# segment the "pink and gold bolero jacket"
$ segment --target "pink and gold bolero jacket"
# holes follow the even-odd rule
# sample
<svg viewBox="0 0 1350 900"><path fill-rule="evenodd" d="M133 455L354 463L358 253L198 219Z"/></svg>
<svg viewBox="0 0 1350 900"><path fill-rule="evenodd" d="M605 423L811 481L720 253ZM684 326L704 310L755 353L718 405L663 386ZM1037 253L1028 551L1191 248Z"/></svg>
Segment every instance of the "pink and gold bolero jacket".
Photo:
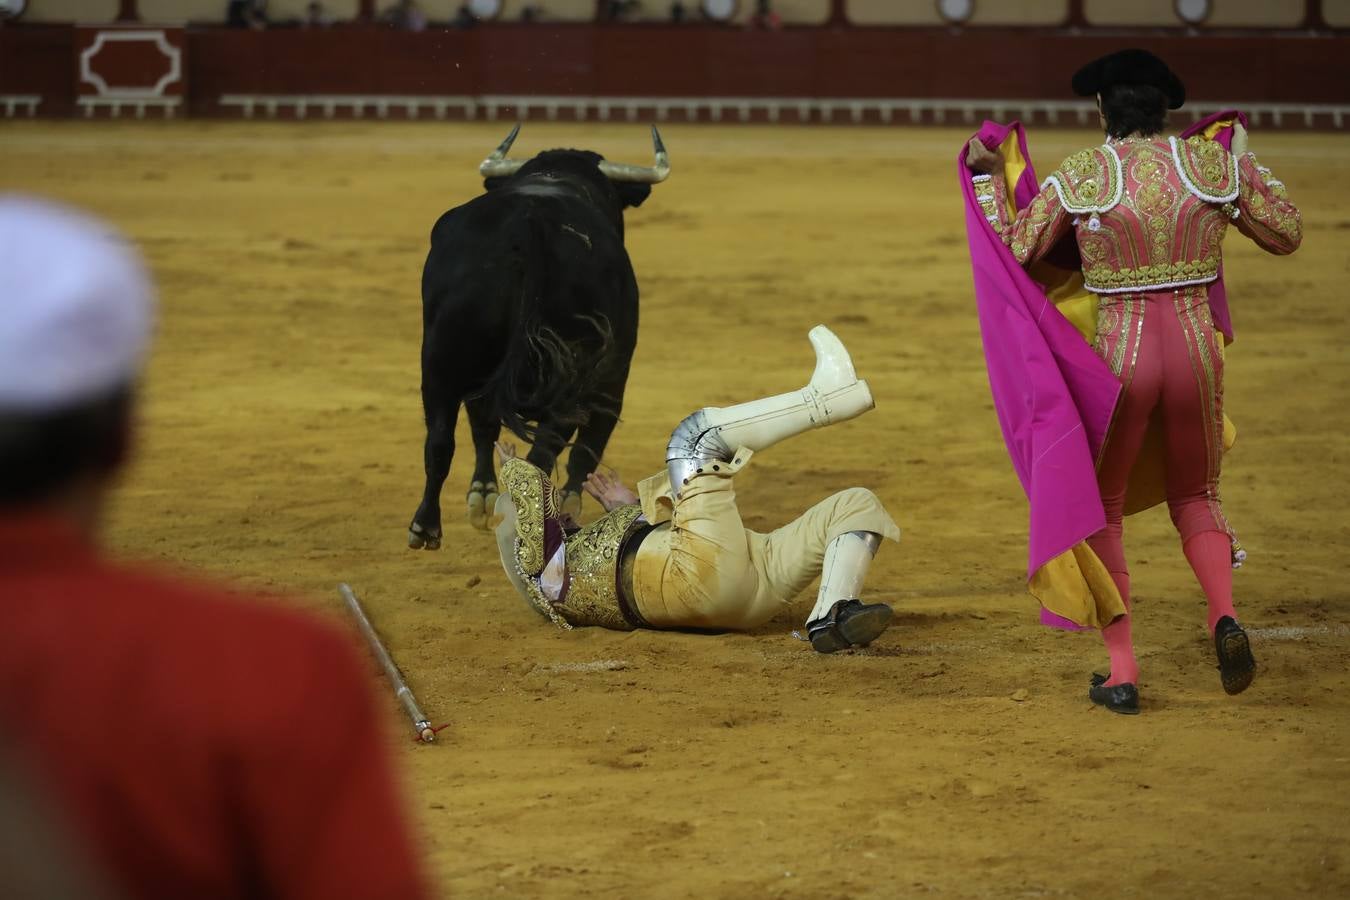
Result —
<svg viewBox="0 0 1350 900"><path fill-rule="evenodd" d="M1042 183L1042 191L1010 223L1007 203L996 202L1007 195L1001 176L983 176L976 192L988 219L1021 264L1028 265L1045 256L1073 227L1081 259L1084 287L1096 294L1143 293L1211 283L1220 275L1221 244L1230 222L1267 251L1278 254L1293 253L1302 240L1300 211L1289 201L1283 185L1248 152L1235 157L1218 142L1199 135L1188 138L1114 141L1075 153Z"/></svg>

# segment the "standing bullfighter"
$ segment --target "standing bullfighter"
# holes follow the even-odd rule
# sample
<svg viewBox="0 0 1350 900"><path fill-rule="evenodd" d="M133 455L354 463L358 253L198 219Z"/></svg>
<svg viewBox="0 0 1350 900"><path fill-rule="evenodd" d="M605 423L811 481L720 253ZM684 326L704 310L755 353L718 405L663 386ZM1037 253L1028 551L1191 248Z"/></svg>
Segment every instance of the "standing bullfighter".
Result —
<svg viewBox="0 0 1350 900"><path fill-rule="evenodd" d="M467 503L471 524L484 529L497 491L491 451L503 425L533 444L528 460L549 471L562 448L576 435L563 488L565 505L579 511L581 486L599 462L618 419L638 327L638 286L624 243L623 210L640 205L671 168L657 129L652 129L655 163L650 167L611 163L590 151L551 150L524 162L505 157L519 130L519 125L480 167L487 193L444 214L435 224L423 276L422 396L426 422L424 495L408 530L410 548L438 549L442 538L440 495L454 452L454 433L461 403L468 413L477 458Z"/></svg>
<svg viewBox="0 0 1350 900"><path fill-rule="evenodd" d="M667 447L667 471L643 480L637 494L597 472L587 483L587 490L607 508L607 515L581 529L561 510L558 497L543 471L514 457L514 448L501 444L502 474L508 492L497 502L499 551L509 580L534 608L562 627L752 629L770 620L819 574L822 578L817 601L805 625L812 647L823 654L868 644L883 632L893 615L889 605L861 603L860 594L868 567L883 538L898 540L900 531L875 496L861 487L842 491L818 503L793 522L766 535L744 529L736 503L732 480L755 452L812 428L846 421L874 408L868 384L858 379L845 347L829 330L820 325L809 333L818 361L810 382L802 390L724 408L706 408L689 415L674 431Z"/></svg>
<svg viewBox="0 0 1350 900"><path fill-rule="evenodd" d="M1222 261L1221 242L1231 224L1268 253L1289 254L1301 244L1301 218L1282 185L1246 148L1247 134L1239 119L1232 124L1231 151L1202 133L1183 139L1162 136L1168 110L1179 108L1186 98L1183 83L1161 59L1143 50L1125 50L1089 63L1072 78L1076 94L1096 97L1107 142L1071 155L1044 183L1033 201L1009 220L1004 157L974 138L968 145L967 164L979 173L979 198L988 219L1018 262L1027 267L1050 257L1064 238L1075 242L1086 288L1097 297L1095 350L1123 387L1097 464L1097 482L1106 525L1086 540L1119 594L1121 613L1101 623L1111 663L1110 675L1093 677L1090 700L1120 714L1138 713L1138 667L1131 638L1130 581L1122 541L1122 516L1152 431L1164 458L1166 499L1184 554L1208 600L1208 619L1225 691L1233 695L1248 688L1256 668L1247 636L1237 621L1232 598L1232 569L1243 557L1220 504L1219 479L1223 446L1223 323L1213 310Z"/></svg>

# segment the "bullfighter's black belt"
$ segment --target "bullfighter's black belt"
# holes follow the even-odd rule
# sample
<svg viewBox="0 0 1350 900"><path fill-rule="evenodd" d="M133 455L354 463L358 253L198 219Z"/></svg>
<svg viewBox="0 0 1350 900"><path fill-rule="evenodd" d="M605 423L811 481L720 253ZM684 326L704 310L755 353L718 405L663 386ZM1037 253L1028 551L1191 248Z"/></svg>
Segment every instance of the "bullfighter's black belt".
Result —
<svg viewBox="0 0 1350 900"><path fill-rule="evenodd" d="M619 579L617 599L620 610L626 620L636 628L648 628L652 627L642 616L638 610L634 584L634 569L639 547L645 538L659 526L644 524L630 534L620 549Z"/></svg>

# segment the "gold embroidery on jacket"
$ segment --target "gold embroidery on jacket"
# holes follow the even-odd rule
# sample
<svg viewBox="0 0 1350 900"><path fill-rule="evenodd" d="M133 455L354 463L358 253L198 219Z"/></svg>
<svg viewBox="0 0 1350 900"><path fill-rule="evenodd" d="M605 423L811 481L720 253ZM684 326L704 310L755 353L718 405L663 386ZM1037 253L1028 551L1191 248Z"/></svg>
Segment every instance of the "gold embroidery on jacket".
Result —
<svg viewBox="0 0 1350 900"><path fill-rule="evenodd" d="M643 510L637 505L626 505L614 510L567 538L566 556L568 579L563 601L555 608L572 626L597 626L619 630L633 630L634 626L623 613L618 594L618 569L623 543L637 526Z"/></svg>
<svg viewBox="0 0 1350 900"><path fill-rule="evenodd" d="M543 471L520 458L512 458L503 463L500 474L503 484L510 495L517 511L516 529L518 545L517 557L521 569L531 578L538 576L546 564L544 539L545 535L544 523L548 519L558 517L561 499Z"/></svg>
<svg viewBox="0 0 1350 900"><path fill-rule="evenodd" d="M1247 177L1242 179L1238 207L1243 219L1252 226L1262 245L1282 253L1291 252L1301 244L1302 232L1301 213L1289 199L1284 184L1272 177L1269 170L1257 165L1251 154L1246 154L1241 161L1242 168Z"/></svg>
<svg viewBox="0 0 1350 900"><path fill-rule="evenodd" d="M1120 159L1112 148L1104 146L1082 150L1068 157L1054 173L1046 179L1043 188L1053 184L1058 190L1061 202L1067 211L1074 214L1105 213L1121 201L1124 187Z"/></svg>
<svg viewBox="0 0 1350 900"><path fill-rule="evenodd" d="M1103 217L1096 229L1079 227L1078 236L1082 251L1085 286L1099 293L1118 293L1172 288L1212 281L1217 277L1221 260L1220 245L1228 221L1220 211L1186 188L1176 162L1161 142L1131 143L1125 151L1126 193L1119 207ZM1211 162L1221 162L1227 157L1203 151Z"/></svg>
<svg viewBox="0 0 1350 900"><path fill-rule="evenodd" d="M1039 193L1019 216L1011 228L1004 231L1003 238L1020 263L1026 264L1038 250L1049 250L1045 245L1047 233L1053 231L1056 222L1065 215L1064 207L1058 202L1056 190L1053 186L1048 186Z"/></svg>
<svg viewBox="0 0 1350 900"><path fill-rule="evenodd" d="M1151 289L1167 288L1212 281L1218 276L1219 259L1147 264L1136 267L1123 266L1115 268L1105 261L1090 265L1085 258L1084 273L1085 286L1090 290L1105 292L1145 291Z"/></svg>
<svg viewBox="0 0 1350 900"><path fill-rule="evenodd" d="M1183 186L1196 197L1207 202L1220 203L1231 201L1238 196L1239 180L1236 160L1216 141L1198 136L1194 136L1183 141L1176 138L1169 139L1173 159Z"/></svg>
<svg viewBox="0 0 1350 900"><path fill-rule="evenodd" d="M1025 265L1043 256L1067 229L1071 215L1086 288L1100 295L1176 289L1213 282L1218 276L1222 259L1221 244L1234 213L1261 245L1278 253L1292 252L1301 242L1301 217L1282 186L1247 153L1238 161L1213 141L1193 138L1184 142L1141 141L1080 151L1069 157L1045 183L1042 190L1001 235L1019 262Z"/></svg>

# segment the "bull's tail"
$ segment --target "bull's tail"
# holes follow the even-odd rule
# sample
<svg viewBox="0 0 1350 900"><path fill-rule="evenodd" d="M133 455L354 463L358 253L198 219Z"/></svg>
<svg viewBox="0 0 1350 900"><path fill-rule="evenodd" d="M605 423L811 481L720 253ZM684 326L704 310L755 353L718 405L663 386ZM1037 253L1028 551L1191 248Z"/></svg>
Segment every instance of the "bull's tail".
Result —
<svg viewBox="0 0 1350 900"><path fill-rule="evenodd" d="M534 443L540 425L546 422L562 431L584 424L598 403L602 405L613 400L599 394L607 379L605 362L613 345L612 334L608 321L602 317L585 317L579 319L591 327L592 335L566 340L553 329L537 322L523 324L519 335L514 337L505 359L484 390L503 425L522 439Z"/></svg>
<svg viewBox="0 0 1350 900"><path fill-rule="evenodd" d="M512 330L503 359L476 395L485 398L503 426L527 442L535 443L540 427L546 423L563 432L584 423L599 406L618 405L618 398L608 397L602 392L610 380L615 335L608 319L602 315L576 316L565 322L549 323L542 318L546 308L537 269L547 254L538 235L539 223L529 222L529 239L521 249L520 271L524 273L517 296L505 300L513 305Z"/></svg>

